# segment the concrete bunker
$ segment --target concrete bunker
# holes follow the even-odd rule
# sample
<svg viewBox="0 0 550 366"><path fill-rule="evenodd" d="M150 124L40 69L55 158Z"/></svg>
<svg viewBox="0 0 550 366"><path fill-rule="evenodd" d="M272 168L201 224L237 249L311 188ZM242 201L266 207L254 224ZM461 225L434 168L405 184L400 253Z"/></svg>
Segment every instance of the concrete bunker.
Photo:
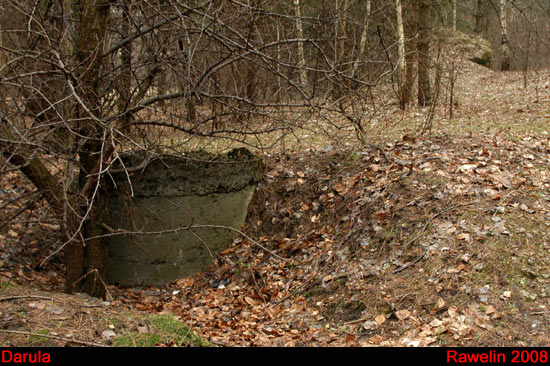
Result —
<svg viewBox="0 0 550 366"><path fill-rule="evenodd" d="M130 180L125 172L115 175L116 189L112 189L110 201L110 227L126 234L110 237L108 260L108 282L124 285L162 285L175 279L195 274L211 264L214 257L230 245L238 232L227 228L240 229L246 218L247 210L257 184L263 173L263 161L243 147L222 155L214 155L202 152L186 154L182 157L164 156L151 162L144 168L130 173ZM138 166L144 157L134 155L123 159L125 167ZM129 192L133 192L133 198L129 198Z"/></svg>

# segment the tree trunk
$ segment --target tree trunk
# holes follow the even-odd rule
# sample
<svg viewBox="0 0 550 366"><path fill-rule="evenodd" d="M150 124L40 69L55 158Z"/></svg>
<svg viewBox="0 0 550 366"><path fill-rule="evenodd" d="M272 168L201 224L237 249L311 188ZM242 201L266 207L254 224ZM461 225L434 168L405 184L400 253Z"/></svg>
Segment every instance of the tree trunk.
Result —
<svg viewBox="0 0 550 366"><path fill-rule="evenodd" d="M414 83L416 79L416 69L415 65L417 60L417 43L418 17L418 0L413 0L409 2L409 7L405 14L408 15L407 20L404 22L406 34L405 49L406 76L405 87L403 91L403 101L407 106L410 102L414 87Z"/></svg>
<svg viewBox="0 0 550 366"><path fill-rule="evenodd" d="M456 31L457 29L457 0L451 0L452 10L452 27L453 31Z"/></svg>
<svg viewBox="0 0 550 366"><path fill-rule="evenodd" d="M123 114L131 100L132 88L132 42L129 42L122 47L121 48L120 57L121 71L119 77L119 86L118 113L123 115L123 120L121 123L125 131L129 125L130 114ZM122 5L123 15L122 13L121 29L125 37L130 36L130 16L131 4L126 0Z"/></svg>
<svg viewBox="0 0 550 366"><path fill-rule="evenodd" d="M32 154L23 146L16 149L9 146L1 146L4 156L12 165L16 166L35 187L40 191L50 207L63 224L62 230L67 241L64 248L64 253L66 265L66 290L69 292L73 290L73 286L79 281L83 275L84 267L84 245L78 238L74 239L73 237L78 228L78 216L81 212L74 212L69 207L66 201L64 192L60 184L39 159L33 158L28 160L24 157ZM0 135L4 140L15 140L5 124L4 125L0 127ZM5 123L3 122L0 117L0 123Z"/></svg>
<svg viewBox="0 0 550 366"><path fill-rule="evenodd" d="M430 62L430 10L430 0L419 0L418 27L418 32L419 36L417 48L418 54L418 106L424 106L431 104L432 97L429 74Z"/></svg>
<svg viewBox="0 0 550 366"><path fill-rule="evenodd" d="M480 35L483 31L484 6L484 4L485 0L477 0L476 5L476 7L474 17L474 30L475 34Z"/></svg>
<svg viewBox="0 0 550 366"><path fill-rule="evenodd" d="M335 57L337 64L341 64L344 62L345 54L345 42L347 35L347 25L346 10L348 6L348 0L343 0L342 3L336 0L336 12L337 16L336 23L337 21L336 30L336 44Z"/></svg>
<svg viewBox="0 0 550 366"><path fill-rule="evenodd" d="M501 50L502 54L501 71L510 71L510 53L508 37L507 11L507 0L500 0L500 13L501 35Z"/></svg>
<svg viewBox="0 0 550 366"><path fill-rule="evenodd" d="M257 92L258 76L258 72L259 68L256 62L252 61L249 61L246 63L247 71L245 91L245 95L248 100L253 103L256 101ZM258 29L256 15L251 12L249 21L247 25L249 37L248 38L248 42L251 44L255 44L261 37ZM254 8L258 7L261 5L257 0L250 3Z"/></svg>
<svg viewBox="0 0 550 366"><path fill-rule="evenodd" d="M529 68L531 44L532 38L532 24L527 24L528 29L527 36L523 66L523 79L524 89L527 89L528 79ZM533 7L531 3L527 9L528 19L533 19L532 13Z"/></svg>
<svg viewBox="0 0 550 366"><path fill-rule="evenodd" d="M299 40L297 43L298 51L298 62L297 66L300 78L300 83L302 84L302 88L304 92L307 96L310 96L309 89L309 84L307 75L307 71L305 68L306 63L305 60L305 55L303 41L302 41L304 37L302 21L301 17L300 0L294 0L294 8L296 20L295 21L297 31L297 35Z"/></svg>
<svg viewBox="0 0 550 366"><path fill-rule="evenodd" d="M398 70L398 89L400 105L402 109L406 109L405 93L406 95L405 88L406 90L405 82L406 78L405 59L405 44L403 24L402 13L402 7L401 0L395 0L396 19L397 27L398 49L397 72Z"/></svg>
<svg viewBox="0 0 550 366"><path fill-rule="evenodd" d="M354 79L357 73L362 58L364 57L367 43L369 22L371 9L371 0L366 0L365 19L364 17L363 27L360 38L359 49L355 60L352 67L351 78Z"/></svg>
<svg viewBox="0 0 550 366"><path fill-rule="evenodd" d="M103 240L95 237L103 234L104 230L101 225L105 210L105 201L101 187L101 179L98 173L103 167L103 163L108 157L109 153L103 148L104 135L105 129L97 122L100 115L99 104L101 75L103 60L102 56L110 4L109 0L97 0L95 1L83 1L75 5L79 24L75 58L80 66L77 92L82 103L78 105L75 112L77 120L81 120L80 134L86 139L78 154L81 166L79 178L80 195L85 203L82 209L85 213L83 219L83 235L87 239L84 252L84 258L80 258L81 252L69 250L67 260L67 291L84 290L94 297L105 297L105 285L97 286L98 277L105 281L106 275L106 246Z"/></svg>

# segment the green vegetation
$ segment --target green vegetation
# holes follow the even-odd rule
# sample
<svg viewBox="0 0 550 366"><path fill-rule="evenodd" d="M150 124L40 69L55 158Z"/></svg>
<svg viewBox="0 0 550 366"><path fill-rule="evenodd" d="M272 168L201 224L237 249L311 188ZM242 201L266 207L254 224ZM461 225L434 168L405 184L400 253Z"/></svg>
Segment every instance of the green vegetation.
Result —
<svg viewBox="0 0 550 366"><path fill-rule="evenodd" d="M148 332L144 333L133 331L116 337L113 341L113 346L126 347L153 347L162 344L173 344L179 346L206 347L213 346L209 341L194 334L190 328L170 315L152 315L146 318L146 322L148 325Z"/></svg>
<svg viewBox="0 0 550 366"><path fill-rule="evenodd" d="M30 335L28 338L30 345L33 345L37 346L47 342L49 340L45 337L41 337L40 335L49 335L49 332L46 330L38 330L35 332L33 332L37 335Z"/></svg>

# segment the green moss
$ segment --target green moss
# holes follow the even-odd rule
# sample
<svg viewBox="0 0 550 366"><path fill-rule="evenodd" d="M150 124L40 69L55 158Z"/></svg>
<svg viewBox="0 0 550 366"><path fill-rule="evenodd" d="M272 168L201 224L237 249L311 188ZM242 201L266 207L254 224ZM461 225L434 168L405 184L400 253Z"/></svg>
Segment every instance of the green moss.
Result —
<svg viewBox="0 0 550 366"><path fill-rule="evenodd" d="M303 296L306 298L308 298L313 296L318 293L320 289L319 286L315 286L310 289L305 291L304 290Z"/></svg>
<svg viewBox="0 0 550 366"><path fill-rule="evenodd" d="M7 281L0 281L0 293L12 287L15 287L18 286L9 280Z"/></svg>
<svg viewBox="0 0 550 366"><path fill-rule="evenodd" d="M49 335L49 332L46 330L36 330L38 331L34 332L35 334L28 336L28 340L31 345L39 345L44 343L48 341L49 340L45 337L41 337L40 335Z"/></svg>
<svg viewBox="0 0 550 366"><path fill-rule="evenodd" d="M192 332L190 328L170 315L152 315L147 318L150 328L150 333L128 332L113 339L113 346L126 347L153 347L162 344L175 344L181 346L208 347L213 345L207 340L198 336Z"/></svg>
<svg viewBox="0 0 550 366"><path fill-rule="evenodd" d="M493 56L491 52L485 51L480 55L482 56L473 56L472 61L480 65L490 68L493 62Z"/></svg>

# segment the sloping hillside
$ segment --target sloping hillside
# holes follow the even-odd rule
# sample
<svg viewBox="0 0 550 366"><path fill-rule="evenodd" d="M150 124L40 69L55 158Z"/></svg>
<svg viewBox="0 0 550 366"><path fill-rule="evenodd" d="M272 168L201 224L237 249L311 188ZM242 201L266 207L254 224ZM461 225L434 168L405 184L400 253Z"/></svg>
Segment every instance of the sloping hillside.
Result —
<svg viewBox="0 0 550 366"><path fill-rule="evenodd" d="M209 270L192 278L179 279L165 288L109 288L111 300L103 303L80 295L68 296L57 293L60 288L59 263L51 260L45 268L36 266L54 249L56 228L45 224L36 229L24 225L14 226L2 238L0 311L4 326L0 337L2 345L64 345L75 339L81 344L125 344L120 339L129 339L129 346L143 335L155 333L150 314L170 314L189 325L195 333L218 345L269 346L422 346L545 345L549 343L550 273L547 259L550 248L550 142L548 127L550 116L550 80L548 71L530 74L526 90L522 73L498 73L464 60L455 91L454 119L449 121L445 103L438 106L432 136L410 137L413 128L425 119L426 110L412 108L403 115L396 109L393 115L399 122L386 121L377 128L388 137L371 134L371 145L327 148L322 142L313 150L265 155L266 173L253 201L243 233ZM178 331L156 339L159 345L195 344L178 338ZM4 194L15 188L19 177L14 174L3 189ZM37 241L50 241L50 246L37 246Z"/></svg>

